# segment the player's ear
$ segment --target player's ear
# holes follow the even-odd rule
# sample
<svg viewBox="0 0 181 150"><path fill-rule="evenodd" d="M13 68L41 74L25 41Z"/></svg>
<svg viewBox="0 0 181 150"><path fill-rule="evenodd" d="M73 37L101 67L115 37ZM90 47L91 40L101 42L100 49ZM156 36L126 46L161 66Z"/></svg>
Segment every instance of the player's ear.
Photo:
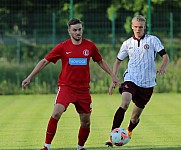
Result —
<svg viewBox="0 0 181 150"><path fill-rule="evenodd" d="M146 24L144 27L144 30L146 30Z"/></svg>
<svg viewBox="0 0 181 150"><path fill-rule="evenodd" d="M131 28L132 30L133 28L132 22L130 26Z"/></svg>
<svg viewBox="0 0 181 150"><path fill-rule="evenodd" d="M145 22L144 30L145 29L147 28L147 22Z"/></svg>
<svg viewBox="0 0 181 150"><path fill-rule="evenodd" d="M70 35L70 28L67 29L67 30Z"/></svg>

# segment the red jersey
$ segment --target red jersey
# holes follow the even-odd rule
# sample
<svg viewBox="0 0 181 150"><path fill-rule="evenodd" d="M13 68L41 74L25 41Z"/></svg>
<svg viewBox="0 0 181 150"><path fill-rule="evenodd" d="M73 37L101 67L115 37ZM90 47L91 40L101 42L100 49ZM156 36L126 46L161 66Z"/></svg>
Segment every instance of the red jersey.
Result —
<svg viewBox="0 0 181 150"><path fill-rule="evenodd" d="M85 39L82 39L82 43L78 45L74 45L71 40L72 39L69 39L65 41L61 43L60 43L51 50L51 52L44 58L47 60L54 63L54 64L60 59L62 63L62 69L60 74L58 78L58 86L65 85L78 89L84 89L89 88L90 78L90 71L89 64L91 56L93 60L93 61L97 62L102 60L102 58L97 48L94 43Z"/></svg>

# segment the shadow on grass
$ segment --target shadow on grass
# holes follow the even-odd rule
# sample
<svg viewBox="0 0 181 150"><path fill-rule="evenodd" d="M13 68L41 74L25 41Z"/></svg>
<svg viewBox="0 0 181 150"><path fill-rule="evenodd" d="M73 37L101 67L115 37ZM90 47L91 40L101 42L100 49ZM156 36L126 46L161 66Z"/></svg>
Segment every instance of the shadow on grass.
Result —
<svg viewBox="0 0 181 150"><path fill-rule="evenodd" d="M159 147L153 146L155 147L151 146L147 145L148 146L143 146L137 147L139 146L135 147L134 146L126 147L115 147L111 148L107 147L88 147L85 149L90 150L119 150L117 149L126 150L181 150L181 144L180 146L172 147L165 147L157 146ZM51 150L76 150L76 148L51 148ZM23 149L20 148L16 149L0 149L1 150L40 150L38 149Z"/></svg>

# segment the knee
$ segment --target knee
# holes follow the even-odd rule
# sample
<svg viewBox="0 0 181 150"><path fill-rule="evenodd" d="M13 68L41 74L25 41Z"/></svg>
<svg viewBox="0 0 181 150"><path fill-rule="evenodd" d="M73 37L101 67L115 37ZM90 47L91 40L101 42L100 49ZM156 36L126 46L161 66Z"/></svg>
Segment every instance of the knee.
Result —
<svg viewBox="0 0 181 150"><path fill-rule="evenodd" d="M54 118L57 120L59 120L61 116L61 114L57 112L58 113L53 113L52 116Z"/></svg>
<svg viewBox="0 0 181 150"><path fill-rule="evenodd" d="M81 121L81 126L84 128L90 128L90 121Z"/></svg>
<svg viewBox="0 0 181 150"><path fill-rule="evenodd" d="M129 106L131 99L127 98L124 98L122 101L121 106L123 109L127 110Z"/></svg>
<svg viewBox="0 0 181 150"><path fill-rule="evenodd" d="M59 120L61 116L65 110L65 107L61 104L55 104L54 109L52 115L52 117L58 120Z"/></svg>
<svg viewBox="0 0 181 150"><path fill-rule="evenodd" d="M126 110L127 110L129 106L129 102L125 102L123 103L122 101L121 107Z"/></svg>

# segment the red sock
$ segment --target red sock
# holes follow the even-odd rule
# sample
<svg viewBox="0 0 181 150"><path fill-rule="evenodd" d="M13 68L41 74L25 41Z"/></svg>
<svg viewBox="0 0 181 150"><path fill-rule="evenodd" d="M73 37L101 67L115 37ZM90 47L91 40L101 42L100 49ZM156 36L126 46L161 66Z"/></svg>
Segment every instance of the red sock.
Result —
<svg viewBox="0 0 181 150"><path fill-rule="evenodd" d="M85 143L88 137L90 132L90 128L84 128L80 127L78 137L78 145L80 146L84 146Z"/></svg>
<svg viewBox="0 0 181 150"><path fill-rule="evenodd" d="M52 141L56 132L58 120L57 120L52 117L51 117L48 124L47 128L46 137L45 143L47 144L51 144Z"/></svg>

